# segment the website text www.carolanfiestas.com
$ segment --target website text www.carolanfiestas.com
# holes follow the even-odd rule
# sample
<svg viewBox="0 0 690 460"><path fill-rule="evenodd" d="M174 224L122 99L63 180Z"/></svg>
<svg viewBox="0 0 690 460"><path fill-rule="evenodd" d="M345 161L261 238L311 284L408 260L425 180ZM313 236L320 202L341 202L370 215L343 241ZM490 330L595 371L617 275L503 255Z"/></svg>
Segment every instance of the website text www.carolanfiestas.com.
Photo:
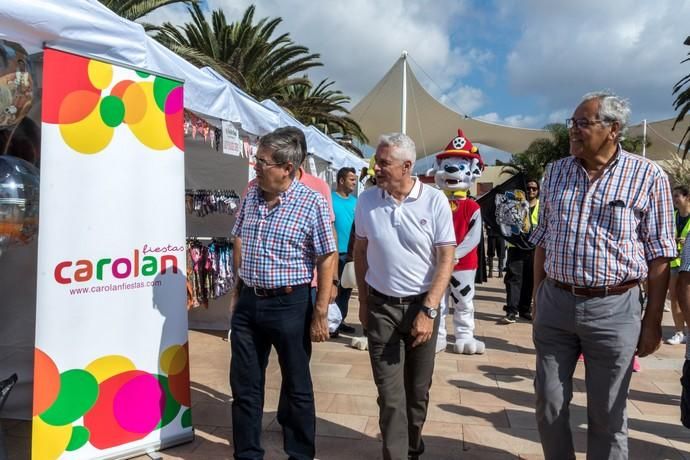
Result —
<svg viewBox="0 0 690 460"><path fill-rule="evenodd" d="M69 291L70 295L77 295L92 294L139 289L150 287L158 287L162 285L162 280L152 280L154 281L138 282L124 282L117 284L110 284L87 287L75 288L70 288Z"/></svg>

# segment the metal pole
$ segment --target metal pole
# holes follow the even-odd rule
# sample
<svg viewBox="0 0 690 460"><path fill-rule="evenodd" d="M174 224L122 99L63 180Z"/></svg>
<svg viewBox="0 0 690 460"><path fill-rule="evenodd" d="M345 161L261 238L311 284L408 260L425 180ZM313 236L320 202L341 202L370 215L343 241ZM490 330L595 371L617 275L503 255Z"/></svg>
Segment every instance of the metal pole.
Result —
<svg viewBox="0 0 690 460"><path fill-rule="evenodd" d="M643 121L643 137L642 156L645 157L646 157L646 147L647 127L647 123L645 118Z"/></svg>
<svg viewBox="0 0 690 460"><path fill-rule="evenodd" d="M407 66L406 61L407 55L407 51L403 50L402 53L402 63L403 67L402 80L402 95L401 118L401 133L406 134L406 121L407 99L407 72L406 68Z"/></svg>

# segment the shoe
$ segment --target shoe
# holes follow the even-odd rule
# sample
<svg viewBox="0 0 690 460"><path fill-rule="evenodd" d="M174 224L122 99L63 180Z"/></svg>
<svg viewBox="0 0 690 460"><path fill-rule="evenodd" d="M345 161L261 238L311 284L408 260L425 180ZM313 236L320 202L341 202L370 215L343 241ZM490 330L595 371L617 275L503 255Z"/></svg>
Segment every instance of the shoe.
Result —
<svg viewBox="0 0 690 460"><path fill-rule="evenodd" d="M338 332L352 334L356 332L356 329L353 327L343 322L344 323L341 323L338 329Z"/></svg>
<svg viewBox="0 0 690 460"><path fill-rule="evenodd" d="M334 332L329 332L329 337L332 338L338 338L339 336L339 332L337 330Z"/></svg>
<svg viewBox="0 0 690 460"><path fill-rule="evenodd" d="M531 322L533 319L531 312L523 312L525 313L520 313L520 318Z"/></svg>
<svg viewBox="0 0 690 460"><path fill-rule="evenodd" d="M517 319L517 315L516 314L511 312L512 313L507 313L505 317L501 321L505 324L509 324L516 323Z"/></svg>
<svg viewBox="0 0 690 460"><path fill-rule="evenodd" d="M634 355L633 362L633 372L639 372L641 371L641 367L638 356L636 355Z"/></svg>
<svg viewBox="0 0 690 460"><path fill-rule="evenodd" d="M686 338L684 333L679 331L678 331L674 333L674 335L667 339L666 340L665 342L670 345L676 345L685 344L686 342Z"/></svg>

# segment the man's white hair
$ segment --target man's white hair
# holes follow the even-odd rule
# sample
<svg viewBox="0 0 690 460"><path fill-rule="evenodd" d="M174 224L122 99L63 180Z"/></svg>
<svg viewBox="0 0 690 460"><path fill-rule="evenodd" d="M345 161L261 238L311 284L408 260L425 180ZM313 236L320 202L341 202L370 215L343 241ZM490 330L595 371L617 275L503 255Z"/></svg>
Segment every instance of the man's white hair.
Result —
<svg viewBox="0 0 690 460"><path fill-rule="evenodd" d="M399 160L406 161L410 161L414 164L416 157L416 147L414 141L408 136L402 133L392 133L388 134L384 134L380 136L378 145L380 145L392 147L394 157Z"/></svg>
<svg viewBox="0 0 690 460"><path fill-rule="evenodd" d="M631 110L629 101L617 95L610 91L598 91L588 93L583 96L582 102L586 102L590 100L596 99L600 101L600 105L598 119L611 122L618 122L620 128L618 140L623 140L623 134L627 131Z"/></svg>

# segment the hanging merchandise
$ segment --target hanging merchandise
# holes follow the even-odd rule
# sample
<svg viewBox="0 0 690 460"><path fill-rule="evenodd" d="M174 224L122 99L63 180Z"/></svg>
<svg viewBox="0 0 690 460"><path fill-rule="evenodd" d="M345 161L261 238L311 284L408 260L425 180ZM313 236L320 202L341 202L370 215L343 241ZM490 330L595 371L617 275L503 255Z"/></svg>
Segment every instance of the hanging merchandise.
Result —
<svg viewBox="0 0 690 460"><path fill-rule="evenodd" d="M195 214L200 217L215 213L233 215L239 206L240 198L234 190L186 190L185 199L185 205L187 214Z"/></svg>
<svg viewBox="0 0 690 460"><path fill-rule="evenodd" d="M218 149L218 145L221 141L221 136L219 133L220 130L192 112L188 110L184 110L184 120L183 127L185 136L191 136L194 140L198 136L203 137L204 141L211 143L211 147L217 150Z"/></svg>
<svg viewBox="0 0 690 460"><path fill-rule="evenodd" d="M230 291L234 283L234 275L232 265L232 245L227 238L213 238L210 244L206 246L197 238L187 239L187 309L201 307L208 308L208 301L223 296Z"/></svg>

